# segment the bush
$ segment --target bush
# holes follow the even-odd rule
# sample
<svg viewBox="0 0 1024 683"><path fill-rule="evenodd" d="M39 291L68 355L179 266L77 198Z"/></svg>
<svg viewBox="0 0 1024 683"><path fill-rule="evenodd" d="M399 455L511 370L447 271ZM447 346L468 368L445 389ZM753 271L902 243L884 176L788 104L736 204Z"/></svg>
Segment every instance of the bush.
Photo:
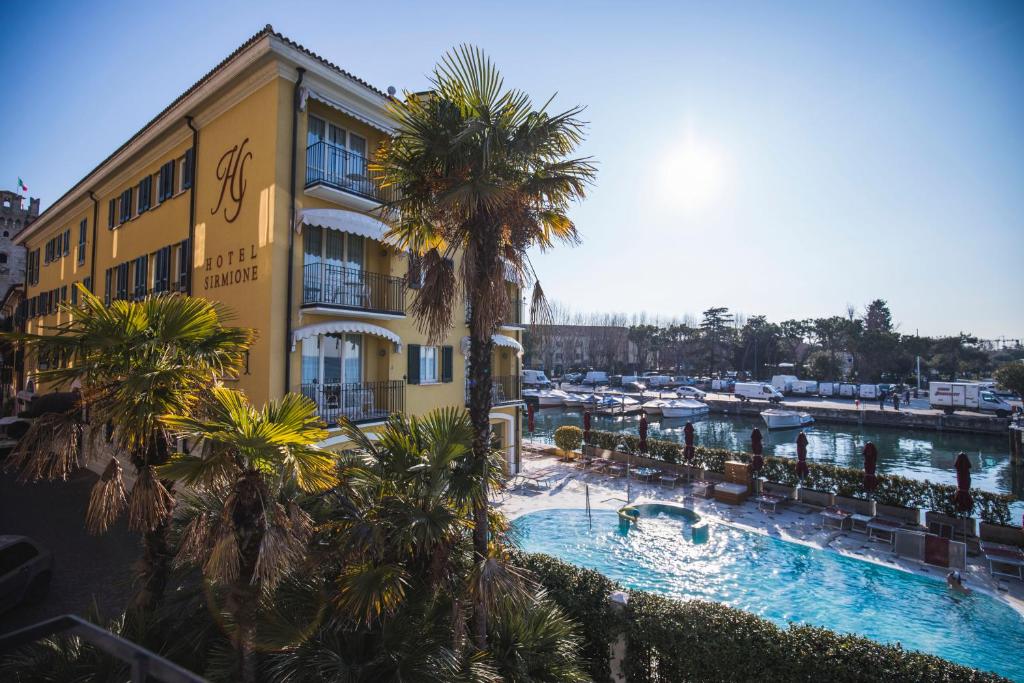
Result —
<svg viewBox="0 0 1024 683"><path fill-rule="evenodd" d="M579 427L568 425L556 428L554 434L554 442L556 446L566 454L577 449L581 446L583 439L583 432Z"/></svg>
<svg viewBox="0 0 1024 683"><path fill-rule="evenodd" d="M612 642L624 628L627 639L626 672L630 682L706 681L844 681L1001 682L1007 679L924 654L817 627L792 625L785 629L753 614L723 605L699 600L679 601L641 591L631 591L624 616L608 605L608 595L619 586L593 570L582 569L547 556L523 554L515 559L549 590L550 597L581 625L586 639L585 648L595 681L609 682L608 659Z"/></svg>
<svg viewBox="0 0 1024 683"><path fill-rule="evenodd" d="M958 515L954 503L955 486L911 479L896 475L878 474L876 490L870 494L863 489L863 470L808 461L809 472L803 483L803 487L834 493L839 495L873 499L882 504L913 508L923 508L950 515ZM1013 496L972 489L974 504L972 512L985 522L1004 525L1011 524L1010 504ZM723 473L725 460L751 461L751 454L731 451L726 449L697 446L692 465L712 472ZM796 459L766 456L761 476L772 482L795 487L799 482L796 472ZM590 441L593 445L610 450L618 449L631 453L638 453L639 438L634 435L591 430ZM681 444L675 442L648 438L648 456L669 463L683 463Z"/></svg>

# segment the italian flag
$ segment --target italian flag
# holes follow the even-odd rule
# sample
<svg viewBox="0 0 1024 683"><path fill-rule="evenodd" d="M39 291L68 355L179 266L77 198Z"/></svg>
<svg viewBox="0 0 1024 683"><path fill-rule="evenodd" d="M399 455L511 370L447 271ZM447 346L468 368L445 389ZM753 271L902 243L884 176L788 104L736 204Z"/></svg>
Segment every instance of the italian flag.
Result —
<svg viewBox="0 0 1024 683"><path fill-rule="evenodd" d="M28 191L28 188L20 177L18 177L18 186L21 191Z"/></svg>

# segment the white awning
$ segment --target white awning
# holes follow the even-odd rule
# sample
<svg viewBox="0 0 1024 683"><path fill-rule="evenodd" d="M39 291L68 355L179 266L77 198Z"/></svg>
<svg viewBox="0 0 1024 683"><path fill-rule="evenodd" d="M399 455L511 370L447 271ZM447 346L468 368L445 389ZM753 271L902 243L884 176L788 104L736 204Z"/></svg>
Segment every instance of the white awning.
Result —
<svg viewBox="0 0 1024 683"><path fill-rule="evenodd" d="M506 335L496 334L491 337L495 345L514 349L519 357L522 357L524 351L522 345L515 339ZM470 337L464 336L461 341L460 347L463 355L468 357L470 345Z"/></svg>
<svg viewBox="0 0 1024 683"><path fill-rule="evenodd" d="M397 345L400 352L402 343L400 337L392 331L379 326L363 322L349 321L335 321L309 325L299 328L293 332L292 351L294 351L299 341L325 334L338 333L355 333L368 334L386 339Z"/></svg>
<svg viewBox="0 0 1024 683"><path fill-rule="evenodd" d="M386 134L391 135L395 132L393 127L380 120L366 114L361 113L354 108L336 100L314 89L303 87L300 92L300 96L302 99L302 109L305 109L305 98L307 97L315 99L368 125Z"/></svg>
<svg viewBox="0 0 1024 683"><path fill-rule="evenodd" d="M369 215L357 212L338 209L306 209L301 211L296 226L297 231L301 232L301 225L313 226L356 234L372 239L383 242L386 234L390 228L386 223Z"/></svg>

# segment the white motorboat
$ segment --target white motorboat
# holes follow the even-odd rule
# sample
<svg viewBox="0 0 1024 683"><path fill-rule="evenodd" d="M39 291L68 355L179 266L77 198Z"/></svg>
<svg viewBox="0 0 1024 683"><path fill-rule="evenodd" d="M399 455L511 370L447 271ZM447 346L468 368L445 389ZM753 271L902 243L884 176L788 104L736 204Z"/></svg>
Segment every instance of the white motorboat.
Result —
<svg viewBox="0 0 1024 683"><path fill-rule="evenodd" d="M568 393L560 390L540 389L532 389L528 390L523 390L522 395L525 400L531 401L535 401L540 408L553 407L565 405L566 401L569 397Z"/></svg>
<svg viewBox="0 0 1024 683"><path fill-rule="evenodd" d="M647 400L642 406L644 411L649 415L661 415L664 404L669 401L662 399Z"/></svg>
<svg viewBox="0 0 1024 683"><path fill-rule="evenodd" d="M585 396L572 392L566 392L566 397L564 403L565 406L570 407L581 407L584 403Z"/></svg>
<svg viewBox="0 0 1024 683"><path fill-rule="evenodd" d="M786 429L797 428L809 425L813 423L814 419L810 414L796 411L779 409L771 409L761 412L761 416L770 430L777 429Z"/></svg>
<svg viewBox="0 0 1024 683"><path fill-rule="evenodd" d="M662 415L667 418L694 417L709 413L709 407L702 402L694 399L677 399L664 401L662 407Z"/></svg>

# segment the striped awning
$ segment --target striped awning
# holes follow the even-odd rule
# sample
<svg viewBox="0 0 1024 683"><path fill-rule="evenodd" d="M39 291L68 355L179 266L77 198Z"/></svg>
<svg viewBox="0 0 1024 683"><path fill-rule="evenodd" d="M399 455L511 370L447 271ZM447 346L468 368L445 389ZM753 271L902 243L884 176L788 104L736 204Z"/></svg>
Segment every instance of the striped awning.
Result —
<svg viewBox="0 0 1024 683"><path fill-rule="evenodd" d="M522 346L516 339L506 335L496 334L491 337L495 345L511 348L515 350L518 356L522 357L524 351ZM461 341L460 348L464 356L468 356L470 345L470 337L464 336Z"/></svg>
<svg viewBox="0 0 1024 683"><path fill-rule="evenodd" d="M395 332L379 326L363 322L351 321L334 321L309 325L297 329L293 332L292 351L296 349L298 342L304 339L316 337L325 334L351 333L360 334L367 334L383 338L394 343L400 352L402 343L400 338Z"/></svg>
<svg viewBox="0 0 1024 683"><path fill-rule="evenodd" d="M366 214L339 209L305 209L300 212L296 225L296 229L299 233L303 225L325 228L359 235L382 242L389 229L388 225L382 221Z"/></svg>

